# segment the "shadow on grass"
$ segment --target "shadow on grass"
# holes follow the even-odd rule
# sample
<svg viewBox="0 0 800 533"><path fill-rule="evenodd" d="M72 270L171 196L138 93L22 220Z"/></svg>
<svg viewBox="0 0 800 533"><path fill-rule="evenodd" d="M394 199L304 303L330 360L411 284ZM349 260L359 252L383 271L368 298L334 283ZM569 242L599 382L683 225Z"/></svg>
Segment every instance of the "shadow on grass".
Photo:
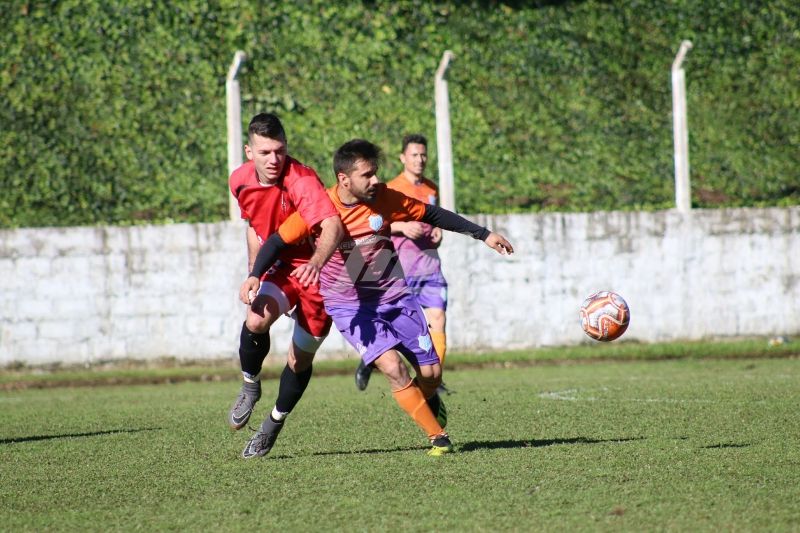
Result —
<svg viewBox="0 0 800 533"><path fill-rule="evenodd" d="M89 437L114 434L129 433L135 433L145 431L155 431L163 428L136 428L134 429L121 429L79 433L71 433L51 435L39 435L24 437L19 437L0 439L0 445L5 444L10 444L48 440L79 437Z"/></svg>
<svg viewBox="0 0 800 533"><path fill-rule="evenodd" d="M751 443L718 443L720 444L709 445L700 447L703 449L713 449L734 448L743 448L748 447L752 445Z"/></svg>
<svg viewBox="0 0 800 533"><path fill-rule="evenodd" d="M560 439L526 440L482 441L474 441L463 444L455 443L456 452L468 452L483 449L503 449L537 447L544 447L553 445L580 444L622 443L631 441L644 440L646 437L638 437L611 439L591 439L583 437ZM314 456L340 456L366 454L383 454L396 452L419 451L429 450L429 446L401 446L389 448L378 448L358 450L315 452L307 455ZM275 460L296 459L297 455L277 455L270 457Z"/></svg>
<svg viewBox="0 0 800 533"><path fill-rule="evenodd" d="M422 450L427 450L429 446L407 446L403 447L365 449L361 450L335 451L326 451L310 453L308 456L342 456L368 454L383 454L397 452L415 451ZM299 456L297 455L276 455L271 457L276 460L295 459Z"/></svg>
<svg viewBox="0 0 800 533"><path fill-rule="evenodd" d="M506 449L536 447L543 447L555 445L582 444L591 444L622 443L631 441L644 440L646 437L638 437L607 439L593 439L582 437L573 437L575 438L552 439L528 440L479 441L475 441L466 443L457 447L459 452L467 452L484 449Z"/></svg>

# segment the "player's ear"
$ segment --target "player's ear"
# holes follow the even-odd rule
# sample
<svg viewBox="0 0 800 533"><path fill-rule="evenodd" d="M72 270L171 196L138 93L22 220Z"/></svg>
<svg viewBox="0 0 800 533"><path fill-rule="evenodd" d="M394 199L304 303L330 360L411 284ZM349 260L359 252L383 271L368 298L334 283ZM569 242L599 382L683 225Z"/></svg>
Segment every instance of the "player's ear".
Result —
<svg viewBox="0 0 800 533"><path fill-rule="evenodd" d="M337 176L337 182L344 186L348 186L344 183L347 181L349 182L349 178L346 173L340 172L338 172L336 178Z"/></svg>
<svg viewBox="0 0 800 533"><path fill-rule="evenodd" d="M253 160L253 153L251 148L249 144L245 144L244 148L245 152L245 154L248 160Z"/></svg>

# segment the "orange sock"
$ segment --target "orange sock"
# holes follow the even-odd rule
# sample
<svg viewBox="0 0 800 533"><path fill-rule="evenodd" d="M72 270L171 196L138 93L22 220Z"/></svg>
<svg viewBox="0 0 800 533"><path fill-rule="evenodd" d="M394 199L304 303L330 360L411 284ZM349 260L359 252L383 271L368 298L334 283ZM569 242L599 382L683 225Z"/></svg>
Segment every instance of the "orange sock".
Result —
<svg viewBox="0 0 800 533"><path fill-rule="evenodd" d="M434 348L440 360L440 363L443 367L446 353L446 333L442 331L441 332L437 331L438 332L431 331L430 334Z"/></svg>
<svg viewBox="0 0 800 533"><path fill-rule="evenodd" d="M418 386L411 380L408 385L399 390L392 391L393 396L400 406L428 436L429 440L430 439L445 432L436 419L425 400L424 396Z"/></svg>

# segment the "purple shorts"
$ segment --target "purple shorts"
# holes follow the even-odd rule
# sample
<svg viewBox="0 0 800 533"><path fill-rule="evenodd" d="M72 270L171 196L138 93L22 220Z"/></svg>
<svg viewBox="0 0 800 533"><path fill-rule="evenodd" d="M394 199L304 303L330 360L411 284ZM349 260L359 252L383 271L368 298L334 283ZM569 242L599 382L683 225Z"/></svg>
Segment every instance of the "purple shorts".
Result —
<svg viewBox="0 0 800 533"><path fill-rule="evenodd" d="M421 307L425 309L430 308L436 308L446 311L447 307L447 293L448 285L440 270L438 274L426 277L410 278L406 278L406 282L412 294L414 294Z"/></svg>
<svg viewBox="0 0 800 533"><path fill-rule="evenodd" d="M365 364L369 364L390 349L397 349L414 366L427 366L440 362L434 350L422 309L413 296L407 294L391 303L368 307L360 307L326 306L326 310L332 318L335 325L344 337L358 352Z"/></svg>

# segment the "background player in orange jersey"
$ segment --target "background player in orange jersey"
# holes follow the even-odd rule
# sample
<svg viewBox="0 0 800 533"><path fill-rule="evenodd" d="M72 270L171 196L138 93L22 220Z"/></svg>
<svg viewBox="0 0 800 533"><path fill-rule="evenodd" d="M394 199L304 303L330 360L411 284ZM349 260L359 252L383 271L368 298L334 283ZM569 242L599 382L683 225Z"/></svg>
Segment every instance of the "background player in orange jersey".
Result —
<svg viewBox="0 0 800 533"><path fill-rule="evenodd" d="M407 283L423 309L435 350L443 366L446 353L446 333L447 283L441 269L441 262L437 250L442 240L442 230L420 221L398 221L391 224L392 240L405 275ZM388 187L427 204L438 205L438 188L436 184L424 176L428 158L427 151L427 140L422 134L410 134L403 138L400 157L403 169L399 175L387 183ZM355 373L356 386L360 390L366 390L373 367L361 361ZM438 391L447 391L442 384Z"/></svg>
<svg viewBox="0 0 800 533"><path fill-rule="evenodd" d="M380 149L368 141L356 139L341 146L334 155L334 170L338 183L327 191L345 226L345 235L337 249L320 272L320 290L327 310L338 330L358 352L365 364L374 364L387 378L394 398L400 406L425 432L431 443L430 455L439 455L452 451L451 441L427 400L434 396L441 381L441 366L432 344L423 311L408 287L390 237L390 227L393 222L417 220L445 229L471 235L499 253L514 253L511 244L502 236L439 207L426 204L386 187L377 177ZM260 276L270 267L282 249L307 237L311 231L299 216L293 214L266 242L258 254L251 275L240 287L240 299L247 304L249 292L258 285ZM270 440L271 422L266 419L260 431L253 437L243 452L245 458L263 456L273 447ZM413 366L416 376L412 381L403 357Z"/></svg>
<svg viewBox="0 0 800 533"><path fill-rule="evenodd" d="M253 117L248 128L248 143L245 148L248 161L233 172L229 181L230 189L240 206L242 217L247 219L248 268L250 268L261 245L291 214L296 213L310 226L321 229L316 251L308 241L300 242L284 250L274 265L253 288L248 303L247 317L241 331L239 353L243 379L242 387L228 414L228 422L231 428L238 430L246 424L261 394L260 371L270 348L269 327L282 315L294 309L295 326L286 364L280 378L278 394L271 416L276 425L275 437L287 416L301 398L310 380L315 353L329 332L331 321L325 310L316 283L321 266L335 249L343 233L341 221L315 171L289 156L285 131L277 116L266 112Z"/></svg>

